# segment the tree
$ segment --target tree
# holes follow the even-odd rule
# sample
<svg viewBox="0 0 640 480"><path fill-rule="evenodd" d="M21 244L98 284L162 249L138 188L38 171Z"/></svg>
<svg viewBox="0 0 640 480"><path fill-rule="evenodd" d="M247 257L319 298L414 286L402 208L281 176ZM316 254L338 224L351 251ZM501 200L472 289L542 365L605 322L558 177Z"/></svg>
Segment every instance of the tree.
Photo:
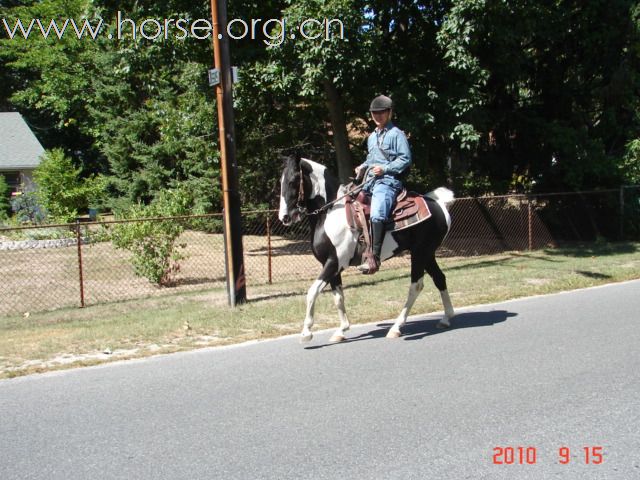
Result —
<svg viewBox="0 0 640 480"><path fill-rule="evenodd" d="M344 182L353 173L348 131L349 117L349 105L345 102L344 93L355 87L359 79L364 79L367 64L366 59L361 53L370 46L363 28L367 23L363 16L364 2L357 0L338 0L324 1L308 0L301 2L291 2L281 13L291 28L284 31L278 25L271 34L275 37L282 35L282 43L268 47L269 57L258 68L256 79L262 81L262 91L270 90L284 93L279 97L286 107L313 112L321 108L325 111L321 118L327 118L336 159L339 179ZM327 129L322 124L321 130L328 134ZM319 19L324 19L325 23L321 25ZM312 142L318 145L317 140Z"/></svg>
<svg viewBox="0 0 640 480"><path fill-rule="evenodd" d="M68 18L80 19L85 16L95 23L95 11L90 0L44 0L37 2L17 2L20 6L3 9L3 17L14 33L11 39L3 24L0 29L3 35L0 41L0 61L6 69L2 67L3 87L0 102L5 102L5 108L12 110L18 109L28 120L38 138L46 148L62 148L69 154L73 153L88 171L100 171L99 153L92 147L92 139L83 128L89 117L86 111L87 99L92 97L91 79L100 74L95 69L94 60L99 51L99 42L79 38L70 31L59 38L48 22L54 19L61 25ZM21 22L26 32L34 20L41 20L45 29L49 28L48 39L44 37L37 25L33 24L28 38L24 38L17 22Z"/></svg>
<svg viewBox="0 0 640 480"><path fill-rule="evenodd" d="M416 189L451 181L458 194L516 191L574 189L613 186L625 178L625 167L637 157L635 143L640 137L638 94L640 7L630 0L561 1L413 0L300 0L230 1L229 19L262 19L252 36L231 42L232 63L240 67L241 79L234 87L237 146L242 201L245 206L264 206L277 200L280 152L296 148L336 170L344 182L365 154L364 140L370 128L367 109L371 98L382 93L392 96L396 105L396 124L408 134L414 158L410 179ZM47 148L61 147L82 169L81 176L102 172L111 179L107 190L116 202L149 203L164 190L184 183L197 192L200 206L210 211L221 208L214 90L206 84L206 69L212 66L210 43L192 38L133 39L109 40L106 31L114 33L116 12L133 19L209 18L208 3L186 1L45 0L38 2L3 2L2 13L12 18L105 18L105 33L92 41L80 41L72 35L61 39L0 40L0 101L6 109L21 109ZM263 31L267 19L286 19L285 29L275 20ZM325 37L324 20L333 36ZM237 35L243 31L236 21Z"/></svg>
<svg viewBox="0 0 640 480"><path fill-rule="evenodd" d="M34 171L34 176L37 186L36 195L41 205L53 220L62 223L74 221L80 211L88 209L90 200L98 198L104 191L104 181L102 177L92 177L81 179L80 175L81 169L74 166L70 158L66 157L61 148L45 152L40 164Z"/></svg>
<svg viewBox="0 0 640 480"><path fill-rule="evenodd" d="M199 202L210 210L219 208L220 190L217 184L218 169L213 92L206 84L205 66L210 60L209 43L191 39L181 40L172 35L165 41L146 40L126 29L126 37L118 41L109 39L107 32L115 33L116 25L107 23L121 10L123 16L135 19L166 17L170 13L173 18L206 18L206 4L194 6L192 2L173 1L160 6L155 2L114 2L98 0L46 0L33 5L11 9L10 14L26 23L33 18L49 19L88 18L95 26L101 18L105 29L95 40L79 39L74 35L45 39L36 33L27 40L18 38L2 40L4 48L2 58L25 80L15 79L11 102L31 116L35 125L45 127L36 131L46 147L64 145L66 151L83 165L83 175L103 171L110 179L109 193L115 197L126 197L130 202L149 201L162 190L178 183L186 183L199 193Z"/></svg>
<svg viewBox="0 0 640 480"><path fill-rule="evenodd" d="M489 175L494 190L503 191L513 186L512 179L526 177L530 186L536 183L539 189L576 189L616 185L620 180L617 167L631 132L637 129L637 120L632 120L637 98L637 29L631 20L634 2L624 0L584 2L487 2L483 0L461 0L455 2L439 34L440 43L445 47L450 69L455 73L462 93L453 106L464 121L452 131L465 134L458 139L462 147L470 147L469 169Z"/></svg>

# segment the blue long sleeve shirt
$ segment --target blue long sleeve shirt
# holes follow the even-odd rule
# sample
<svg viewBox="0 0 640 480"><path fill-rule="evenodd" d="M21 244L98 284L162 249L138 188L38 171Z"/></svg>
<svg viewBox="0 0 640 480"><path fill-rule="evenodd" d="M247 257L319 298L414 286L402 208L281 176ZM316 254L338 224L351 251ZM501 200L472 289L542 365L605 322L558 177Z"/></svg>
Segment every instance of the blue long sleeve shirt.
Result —
<svg viewBox="0 0 640 480"><path fill-rule="evenodd" d="M411 152L405 133L390 122L381 130L376 129L368 138L368 154L366 160L361 166L365 168L376 165L383 167L384 171L383 177L394 177L404 172L411 165Z"/></svg>

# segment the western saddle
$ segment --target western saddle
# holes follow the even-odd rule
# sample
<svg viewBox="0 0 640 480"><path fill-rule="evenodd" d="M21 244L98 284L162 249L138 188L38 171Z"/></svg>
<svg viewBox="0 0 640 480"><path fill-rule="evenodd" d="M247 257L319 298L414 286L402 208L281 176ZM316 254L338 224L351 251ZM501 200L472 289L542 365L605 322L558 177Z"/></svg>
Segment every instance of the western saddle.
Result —
<svg viewBox="0 0 640 480"><path fill-rule="evenodd" d="M403 189L396 199L396 203L392 211L392 217L386 231L399 231L426 220L431 217L431 213L423 195ZM358 193L346 196L345 208L348 224L360 233L359 242L364 245L364 251L368 253L371 249L370 226L370 207L371 195L360 190ZM352 185L348 185L348 190L353 189Z"/></svg>

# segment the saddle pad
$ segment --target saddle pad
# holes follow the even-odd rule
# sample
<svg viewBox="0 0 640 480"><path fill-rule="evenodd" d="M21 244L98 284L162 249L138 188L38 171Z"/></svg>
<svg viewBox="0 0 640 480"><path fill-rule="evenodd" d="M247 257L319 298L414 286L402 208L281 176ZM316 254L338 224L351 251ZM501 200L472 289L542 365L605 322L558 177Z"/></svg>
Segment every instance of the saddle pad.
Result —
<svg viewBox="0 0 640 480"><path fill-rule="evenodd" d="M414 192L408 192L406 196L396 204L392 213L393 221L393 227L388 229L394 231L401 230L430 218L431 214L425 199L422 195ZM347 222L353 228L362 231L362 225L355 211L357 203L362 209L367 220L369 219L370 199L362 193L355 199L347 199L345 211L346 209Z"/></svg>
<svg viewBox="0 0 640 480"><path fill-rule="evenodd" d="M394 223L392 230L395 231L401 230L428 219L432 215L426 202L425 198L421 195L410 192L406 198L396 204L392 214Z"/></svg>

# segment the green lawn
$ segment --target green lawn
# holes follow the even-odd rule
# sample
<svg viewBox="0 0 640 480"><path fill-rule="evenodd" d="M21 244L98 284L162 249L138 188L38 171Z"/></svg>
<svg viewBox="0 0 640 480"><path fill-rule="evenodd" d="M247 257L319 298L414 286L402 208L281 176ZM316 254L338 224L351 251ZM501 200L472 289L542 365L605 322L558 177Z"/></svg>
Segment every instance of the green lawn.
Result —
<svg viewBox="0 0 640 480"><path fill-rule="evenodd" d="M99 305L83 309L67 309L24 316L0 317L0 378L127 358L131 358L272 337L299 332L305 309L305 294L310 281L305 281L248 287L250 302L233 310L226 305L226 292L220 289L185 293L179 295ZM531 252L515 252L485 257L441 259L440 263L446 275L454 307L485 303L538 294L542 294L640 278L640 243L590 245ZM403 306L409 282L407 269L385 270L383 265L383 270L374 276L349 275L344 278L347 312L352 323L364 323L394 318ZM316 329L337 326L337 316L331 295L325 293L320 297L316 310ZM438 292L427 278L425 288L414 307L412 314L423 314L442 310Z"/></svg>

